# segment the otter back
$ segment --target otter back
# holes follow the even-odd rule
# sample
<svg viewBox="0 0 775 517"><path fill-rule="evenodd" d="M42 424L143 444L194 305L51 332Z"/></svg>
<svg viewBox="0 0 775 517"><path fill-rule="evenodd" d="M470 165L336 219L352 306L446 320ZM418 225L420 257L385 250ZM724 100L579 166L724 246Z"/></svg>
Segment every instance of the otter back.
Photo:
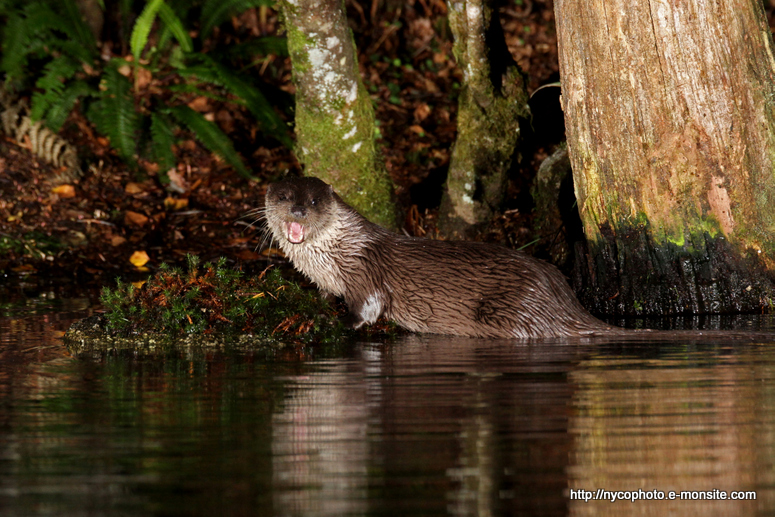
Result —
<svg viewBox="0 0 775 517"><path fill-rule="evenodd" d="M486 243L441 241L397 235L366 220L336 195L331 187L317 178L288 179L269 186L266 196L266 218L270 232L297 269L306 275L322 289L346 300L355 327L374 322L383 315L411 331L478 337L510 337L529 338L577 336L613 328L590 316L578 302L561 274L554 266L505 247Z"/></svg>

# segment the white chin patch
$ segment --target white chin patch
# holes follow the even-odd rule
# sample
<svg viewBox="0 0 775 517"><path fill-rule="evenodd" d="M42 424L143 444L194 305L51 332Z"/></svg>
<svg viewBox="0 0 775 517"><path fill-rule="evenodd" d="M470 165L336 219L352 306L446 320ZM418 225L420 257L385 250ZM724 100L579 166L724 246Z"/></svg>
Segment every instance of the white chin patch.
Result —
<svg viewBox="0 0 775 517"><path fill-rule="evenodd" d="M303 242L305 237L306 228L302 224L295 222L288 222L285 224L286 234L287 240L292 243L297 244Z"/></svg>

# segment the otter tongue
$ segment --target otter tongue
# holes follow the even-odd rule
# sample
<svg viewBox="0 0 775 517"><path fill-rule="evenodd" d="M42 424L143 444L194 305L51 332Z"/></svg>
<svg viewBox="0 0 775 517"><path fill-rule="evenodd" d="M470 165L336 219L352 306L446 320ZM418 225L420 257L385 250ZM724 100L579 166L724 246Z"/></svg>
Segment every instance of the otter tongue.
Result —
<svg viewBox="0 0 775 517"><path fill-rule="evenodd" d="M303 242L304 236L305 231L304 226L299 223L295 222L288 222L287 225L287 239L292 243L297 244Z"/></svg>

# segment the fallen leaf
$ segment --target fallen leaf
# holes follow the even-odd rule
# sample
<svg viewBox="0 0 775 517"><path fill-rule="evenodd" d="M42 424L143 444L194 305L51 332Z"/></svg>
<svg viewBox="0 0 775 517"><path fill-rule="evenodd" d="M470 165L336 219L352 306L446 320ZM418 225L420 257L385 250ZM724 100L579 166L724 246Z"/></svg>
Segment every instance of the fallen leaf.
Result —
<svg viewBox="0 0 775 517"><path fill-rule="evenodd" d="M283 257L285 256L281 249L277 248L270 248L272 247L262 250L261 255L266 256L276 256Z"/></svg>
<svg viewBox="0 0 775 517"><path fill-rule="evenodd" d="M148 280L139 280L141 281L136 281L130 283L134 286L134 287L138 289L142 287L147 281Z"/></svg>
<svg viewBox="0 0 775 517"><path fill-rule="evenodd" d="M188 103L188 107L198 112L202 113L206 112L210 110L210 102L208 98L203 96L201 96Z"/></svg>
<svg viewBox="0 0 775 517"><path fill-rule="evenodd" d="M141 226L145 225L148 221L148 217L142 214L132 211L127 210L125 214L125 223L130 225Z"/></svg>
<svg viewBox="0 0 775 517"><path fill-rule="evenodd" d="M413 132L420 136L425 136L425 130L419 125L411 125L409 129Z"/></svg>
<svg viewBox="0 0 775 517"><path fill-rule="evenodd" d="M126 242L126 238L125 238L121 236L115 235L111 238L110 242L112 246L119 246L125 242Z"/></svg>
<svg viewBox="0 0 775 517"><path fill-rule="evenodd" d="M167 197L164 201L165 207L174 211L180 210L188 206L188 198L179 198Z"/></svg>
<svg viewBox="0 0 775 517"><path fill-rule="evenodd" d="M151 71L145 68L139 67L136 70L135 80L135 84L136 88L140 89L144 89L151 83L152 79L152 75Z"/></svg>
<svg viewBox="0 0 775 517"><path fill-rule="evenodd" d="M129 260L135 267L140 268L146 264L149 260L148 254L144 251L136 251L130 256Z"/></svg>
<svg viewBox="0 0 775 517"><path fill-rule="evenodd" d="M185 193L188 189L188 185L185 179L182 174L178 172L175 168L171 168L167 173L170 183L169 187L175 191L179 193Z"/></svg>
<svg viewBox="0 0 775 517"><path fill-rule="evenodd" d="M416 121L421 122L425 120L430 114L431 110L426 103L421 103L414 109L414 117Z"/></svg>
<svg viewBox="0 0 775 517"><path fill-rule="evenodd" d="M131 182L129 182L125 187L125 193L132 195L137 194L144 192L144 190L143 186L137 183Z"/></svg>
<svg viewBox="0 0 775 517"><path fill-rule="evenodd" d="M237 255L237 256L240 260L247 261L251 261L256 260L260 258L260 255L250 250L241 250Z"/></svg>
<svg viewBox="0 0 775 517"><path fill-rule="evenodd" d="M11 270L17 273L32 273L36 272L36 270L32 265L26 264L21 265L16 267L12 267Z"/></svg>

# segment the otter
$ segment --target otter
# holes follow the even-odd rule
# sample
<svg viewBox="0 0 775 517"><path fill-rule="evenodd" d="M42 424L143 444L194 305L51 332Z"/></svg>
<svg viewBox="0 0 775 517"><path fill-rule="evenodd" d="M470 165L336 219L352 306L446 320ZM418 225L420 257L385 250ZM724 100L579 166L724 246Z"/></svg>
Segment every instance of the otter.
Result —
<svg viewBox="0 0 775 517"><path fill-rule="evenodd" d="M349 318L354 329L385 316L409 331L485 338L553 338L590 335L617 329L595 318L581 306L560 271L551 264L499 245L479 242L445 241L399 235L369 221L341 199L328 184L314 177L281 180L270 185L266 193L265 219L272 236L295 267L325 292L344 299L350 312Z"/></svg>

